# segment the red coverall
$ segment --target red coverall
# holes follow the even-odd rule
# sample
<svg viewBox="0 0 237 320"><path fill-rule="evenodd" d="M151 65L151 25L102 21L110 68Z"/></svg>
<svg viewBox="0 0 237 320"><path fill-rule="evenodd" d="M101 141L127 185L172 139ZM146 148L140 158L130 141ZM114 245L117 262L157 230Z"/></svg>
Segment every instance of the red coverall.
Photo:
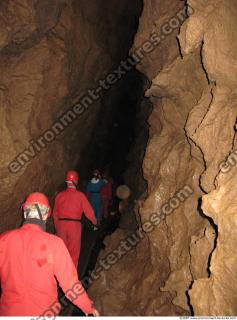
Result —
<svg viewBox="0 0 237 320"><path fill-rule="evenodd" d="M74 287L73 292L77 291L73 284L81 285L77 276L77 272L69 253L64 243L59 237L46 233L40 226L33 224L24 224L21 228L11 231L5 233L0 236L0 278L2 290L2 295L0 301L0 316L40 316L45 315L56 316L59 312L59 305L54 306L58 299L56 277L60 286L65 293ZM75 304L87 314L93 313L92 302L83 288L82 291L72 298L68 297ZM52 305L54 307L51 311Z"/></svg>
<svg viewBox="0 0 237 320"><path fill-rule="evenodd" d="M93 209L90 204L86 196L82 193L78 191L74 188L67 188L65 191L61 192L56 196L54 209L53 212L54 222L56 230L58 236L63 239L70 253L74 263L77 269L77 267L80 254L81 244L81 235L82 229L80 221L69 221L59 220L63 218L80 220L83 212L88 219L95 225L97 222L94 213Z"/></svg>
<svg viewBox="0 0 237 320"><path fill-rule="evenodd" d="M109 181L107 183L101 190L102 203L103 209L103 216L105 219L108 218L109 208L110 203L111 203L113 198L112 195L113 182L112 179L109 179Z"/></svg>

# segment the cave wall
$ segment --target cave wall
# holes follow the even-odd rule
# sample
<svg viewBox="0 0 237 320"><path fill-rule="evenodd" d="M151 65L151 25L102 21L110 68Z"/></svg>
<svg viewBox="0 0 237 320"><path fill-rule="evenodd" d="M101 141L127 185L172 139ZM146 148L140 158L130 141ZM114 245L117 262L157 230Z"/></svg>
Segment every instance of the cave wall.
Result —
<svg viewBox="0 0 237 320"><path fill-rule="evenodd" d="M85 151L91 138L94 126L97 120L97 116L102 104L103 90L101 90L101 98L96 100L90 106L90 110L77 117L76 121L68 121L66 129L55 137L52 141L44 143L45 147L33 145L32 140L36 141L68 110L79 102L89 89L97 88L99 79L104 80L108 73L116 67L121 58L127 55L132 39L132 33L141 5L140 0L136 0L132 5L129 0L115 1L107 0L99 3L95 0L89 1L39 0L7 0L0 2L0 70L1 74L0 85L1 139L0 174L2 182L0 196L1 207L0 220L0 232L19 225L21 219L19 208L23 200L28 193L38 190L45 192L48 196L53 196L58 186L63 182L66 170L79 164L79 168L84 168L87 155ZM23 156L22 165L19 169L19 163L11 163L27 148L28 154Z"/></svg>
<svg viewBox="0 0 237 320"><path fill-rule="evenodd" d="M200 316L235 315L237 311L236 296L237 271L235 250L236 244L236 192L235 183L237 158L235 149L236 141L235 129L236 115L236 80L237 52L234 32L236 23L237 5L235 1L206 1L188 0L188 17L182 21L179 14L185 6L184 1L150 1L146 0L135 40L131 53L137 51L154 31L164 36L154 50L143 57L137 67L152 83L146 93L153 105L153 111L149 119L150 127L150 135L143 165L144 175L148 185L146 198L139 201L137 205L140 225L145 229L144 224L154 212L161 213L164 205L170 201L178 191L186 187L191 188L192 192L176 206L172 213L167 214L152 232L144 232L137 245L128 251L115 263L111 263L108 270L101 271L99 278L94 280L89 291L103 315L187 315L193 313ZM110 254L120 247L120 242L128 236L121 229L106 240L107 250L100 255L103 261L113 260ZM161 33L162 28L167 22L172 24L173 28L169 34ZM176 24L178 16L180 27Z"/></svg>
<svg viewBox="0 0 237 320"><path fill-rule="evenodd" d="M201 151L204 162L204 169L200 177L200 186L206 194L202 198L202 209L205 215L211 218L216 226L216 233L215 246L210 255L209 277L198 277L189 292L194 310L197 315L205 315L232 316L237 314L237 301L236 297L237 283L237 275L236 256L232 250L237 245L236 229L237 225L236 200L236 139L235 125L237 112L236 97L236 90L237 46L234 34L237 24L237 1L229 1L209 1L208 5L194 1L189 1L195 11L195 15L184 25L180 38L183 54L188 57L196 48L201 47L200 55L204 70L209 81L209 87L207 92L203 92L202 98L190 114L187 125L189 124L188 136ZM196 123L196 131L192 125L191 122ZM197 25L201 26L197 33Z"/></svg>

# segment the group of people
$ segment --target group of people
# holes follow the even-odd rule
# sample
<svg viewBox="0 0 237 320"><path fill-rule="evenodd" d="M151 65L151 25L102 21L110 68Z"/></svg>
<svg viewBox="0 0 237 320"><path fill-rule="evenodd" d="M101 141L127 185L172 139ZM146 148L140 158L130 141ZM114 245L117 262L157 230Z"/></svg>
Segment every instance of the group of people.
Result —
<svg viewBox="0 0 237 320"><path fill-rule="evenodd" d="M87 315L91 314L95 316L99 314L83 287L78 277L77 270L78 261L80 256L82 227L81 220L83 213L97 229L103 217L107 218L112 199L112 180L108 178L106 174L101 175L99 171L95 170L86 190L87 196L77 190L79 177L77 171L69 171L66 176L67 189L56 195L53 212L52 212L57 236L50 234L46 232L46 222L51 214L50 204L46 196L39 192L30 194L22 206L24 221L20 228L6 232L0 235L0 280L2 293L0 300L0 316L55 316L59 314L60 309L57 303L57 280L67 297ZM72 290L76 291L76 298L69 294Z"/></svg>
<svg viewBox="0 0 237 320"><path fill-rule="evenodd" d="M107 219L108 217L110 207L111 209L113 198L113 180L109 177L108 172L106 172L101 175L100 171L96 169L93 173L93 177L92 178L89 182L87 186L87 195L90 202L94 210L97 220L98 225L100 225L102 218Z"/></svg>

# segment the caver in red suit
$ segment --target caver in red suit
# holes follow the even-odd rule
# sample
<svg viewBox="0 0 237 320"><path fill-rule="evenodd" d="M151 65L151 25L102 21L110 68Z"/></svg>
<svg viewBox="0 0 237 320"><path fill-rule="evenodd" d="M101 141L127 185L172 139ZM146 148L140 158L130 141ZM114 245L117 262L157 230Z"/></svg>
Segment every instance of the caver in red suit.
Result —
<svg viewBox="0 0 237 320"><path fill-rule="evenodd" d="M82 226L80 221L82 217L83 212L88 219L95 225L97 223L93 209L88 200L86 196L82 192L77 191L76 186L78 183L78 176L77 172L73 171L69 171L66 178L67 185L67 189L56 196L54 209L53 212L54 222L56 230L57 235L62 238L68 249L70 253L76 267L77 267L79 258L80 257L81 241Z"/></svg>
<svg viewBox="0 0 237 320"><path fill-rule="evenodd" d="M108 218L109 212L109 208L112 203L113 195L112 196L113 185L113 181L112 179L108 179L108 181L106 176L104 176L104 180L106 183L101 190L102 204L103 212L103 216L106 220Z"/></svg>
<svg viewBox="0 0 237 320"><path fill-rule="evenodd" d="M78 280L76 268L64 243L59 237L49 234L45 232L45 223L47 218L50 213L50 208L47 197L40 193L33 193L27 199L23 206L25 218L24 224L21 228L3 233L0 237L0 279L2 291L2 295L0 301L0 316L56 316L60 310L60 306L58 302L57 279L60 286L67 295L70 300L87 314L95 313L92 302ZM39 218L29 218L30 210L25 211L25 208L29 208L29 205L37 208L39 214ZM42 216L42 208L44 208L46 215Z"/></svg>

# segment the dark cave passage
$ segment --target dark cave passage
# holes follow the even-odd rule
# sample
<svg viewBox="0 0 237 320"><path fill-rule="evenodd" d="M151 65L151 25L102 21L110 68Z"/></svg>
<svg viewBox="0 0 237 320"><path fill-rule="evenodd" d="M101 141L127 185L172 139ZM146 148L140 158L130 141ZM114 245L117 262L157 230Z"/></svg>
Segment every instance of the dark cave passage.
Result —
<svg viewBox="0 0 237 320"><path fill-rule="evenodd" d="M78 272L90 298L102 316L233 316L237 314L236 295L237 290L236 235L236 181L237 177L236 138L236 68L237 54L235 34L237 7L235 0L180 1L132 0L34 0L0 0L0 104L1 138L0 173L1 182L0 239L0 315L37 315L51 310L54 302L58 313L57 290L61 286L70 291ZM61 315L81 316L79 309L60 300L63 307ZM21 287L28 286L35 298L26 300ZM99 179L95 169L109 173L109 178ZM77 296L73 302L78 306L82 300ZM88 301L90 312L98 313ZM82 224L83 228L81 254L80 245ZM9 305L8 294L13 297ZM22 264L22 257L29 259Z"/></svg>
<svg viewBox="0 0 237 320"><path fill-rule="evenodd" d="M141 104L144 94L144 77L137 71L133 69L122 79L120 83L113 88L111 92L106 95L103 99L103 105L98 116L98 120L92 135L93 138L89 146L91 162L91 168L108 169L111 173L111 174L118 183L123 183L123 175L128 168L128 156L135 142L136 138L137 116L141 108ZM144 151L146 146L144 144Z"/></svg>
<svg viewBox="0 0 237 320"><path fill-rule="evenodd" d="M91 135L91 140L83 151L88 160L86 165L87 177L85 171L82 175L84 181L80 186L83 191L85 188L85 180L90 178L90 174L94 169L98 169L102 172L107 171L114 182L114 198L111 210L115 212L115 216L111 217L108 221L104 221L98 231L94 232L85 219L83 223L82 249L78 269L79 276L86 284L87 289L88 287L87 282L96 265L97 260L101 251L106 249L104 239L112 234L119 227L120 221L119 204L120 200L116 197L115 190L120 185L129 183L126 178L126 174L129 170L131 165L134 165L129 158L139 137L139 127L145 127L144 136L140 141L140 148L139 153L144 155L149 133L149 127L147 123L147 119L151 108L149 104L142 106L146 81L145 77L140 72L136 70L135 66L128 71L123 76L102 98L100 111L98 112L96 124ZM132 196L129 202L130 218L125 220L132 220L134 225L136 219L133 211L134 199L140 195L137 191L139 187L135 186L140 183L139 179L143 179L142 174L142 161L136 159L136 165L140 171L139 176L133 177L133 183L128 186L131 188ZM128 41L127 54L132 44L133 38L137 30L138 20L132 29L127 32ZM66 315L80 316L83 314L79 309L72 306L65 310ZM83 170L79 163L78 171ZM128 56L124 58L124 61L128 60ZM122 221L120 228L125 224ZM126 208L123 214L126 215ZM142 117L138 116L142 113Z"/></svg>

